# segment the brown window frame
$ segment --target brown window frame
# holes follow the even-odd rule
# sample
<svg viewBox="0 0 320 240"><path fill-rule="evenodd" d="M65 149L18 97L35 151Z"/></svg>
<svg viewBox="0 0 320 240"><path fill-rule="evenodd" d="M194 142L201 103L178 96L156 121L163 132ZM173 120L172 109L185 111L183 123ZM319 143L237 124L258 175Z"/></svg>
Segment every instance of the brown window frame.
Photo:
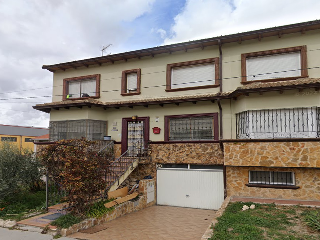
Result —
<svg viewBox="0 0 320 240"><path fill-rule="evenodd" d="M79 100L83 99L96 98L100 98L100 74L95 74L93 75L89 75L76 77L68 78L63 79L63 100ZM88 79L89 78L96 78L96 95L94 96L87 97L73 98L69 98L67 99L67 96L69 91L68 86L69 88L69 82L74 81L79 81Z"/></svg>
<svg viewBox="0 0 320 240"><path fill-rule="evenodd" d="M129 70L126 70L122 71L121 88L121 95L124 96L128 96L137 95L141 94L141 69L133 69ZM131 73L137 73L137 91L128 93L127 90L127 75Z"/></svg>
<svg viewBox="0 0 320 240"><path fill-rule="evenodd" d="M214 88L219 87L219 57L215 57L217 58L212 58L197 60L183 62L167 64L166 79L166 92L182 91L199 89ZM171 73L173 68L178 67L196 65L205 64L208 63L214 63L215 69L215 84L202 86L179 88L172 89L171 86Z"/></svg>
<svg viewBox="0 0 320 240"><path fill-rule="evenodd" d="M300 78L304 78L308 77L307 62L307 49L306 44L302 46L291 47L285 48L277 49L262 51L247 53L245 53L241 54L241 83L244 84L248 84L256 82L273 82L287 80L294 80ZM295 77L278 78L274 79L268 79L251 81L247 81L247 77L246 62L247 58L254 57L271 55L284 53L299 52L300 50L301 64L301 76Z"/></svg>
<svg viewBox="0 0 320 240"><path fill-rule="evenodd" d="M173 115L168 115L164 116L164 141L167 142L179 143L194 142L202 142L215 141L219 140L219 130L218 117L218 113L202 113L200 114L193 114ZM173 140L169 140L169 120L173 118L181 118L200 117L204 117L207 116L212 116L214 121L214 130L213 128L214 135L214 139L210 140L206 139L207 140L179 140L177 141Z"/></svg>

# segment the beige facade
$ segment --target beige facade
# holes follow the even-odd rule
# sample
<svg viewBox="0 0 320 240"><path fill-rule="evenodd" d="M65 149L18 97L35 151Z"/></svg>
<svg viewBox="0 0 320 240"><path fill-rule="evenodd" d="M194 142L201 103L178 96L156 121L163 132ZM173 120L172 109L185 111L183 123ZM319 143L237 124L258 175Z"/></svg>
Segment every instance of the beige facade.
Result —
<svg viewBox="0 0 320 240"><path fill-rule="evenodd" d="M137 119L145 125L144 133L149 132L148 136L144 136L144 141L151 140L151 161L139 166L132 174L135 178L156 174L156 164L182 164L225 165L226 189L229 195L312 200L320 200L318 193L320 160L319 150L320 122L319 118L320 98L320 21L304 23L272 28L196 41L153 48L60 64L43 67L53 72L53 103L36 105L35 108L50 113L50 121L98 120L107 125L102 135L111 137L116 143L116 157L128 149L129 123ZM93 97L81 97L77 99L64 99L68 93L68 87L63 80L94 75L99 77L99 92ZM200 123L194 128L182 121L180 129L201 135L198 139L187 139L182 136L180 141L170 139L173 119L178 117L188 119L203 118L213 116L208 128L212 130L212 136L201 136L208 133ZM254 186L248 186L250 171L260 171L261 176L270 172L287 172L295 177L295 183L290 185L291 189L286 189L286 180L265 184L255 180L258 184ZM182 81L185 73L186 79L192 79L193 87L176 89L171 81L176 67L181 72L178 79L182 85L191 83ZM216 66L209 83L203 83L202 73L197 67L212 63ZM139 74L141 70L141 74L136 81L137 88L132 93L128 86L127 73ZM276 65L260 63L269 58L273 58L288 56L288 60L279 61ZM256 82L248 80L251 70L258 71ZM153 128L159 128L161 133L154 133ZM298 54L298 59L292 57L291 53ZM291 63L299 66L292 70ZM259 79L260 75L265 75L264 80ZM268 79L268 74L277 76ZM129 92L123 92L124 85ZM179 130L179 122L174 126ZM292 189L294 184L300 188ZM249 65L249 61L253 60L253 65ZM318 182L312 185L312 181Z"/></svg>

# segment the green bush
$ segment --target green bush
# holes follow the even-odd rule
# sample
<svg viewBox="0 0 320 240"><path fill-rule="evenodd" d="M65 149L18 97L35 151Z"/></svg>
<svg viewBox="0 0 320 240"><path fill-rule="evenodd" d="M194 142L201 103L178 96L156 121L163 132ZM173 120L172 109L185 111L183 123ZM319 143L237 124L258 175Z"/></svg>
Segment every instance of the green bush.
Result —
<svg viewBox="0 0 320 240"><path fill-rule="evenodd" d="M22 190L31 190L35 185L39 185L40 177L41 175L39 170L40 168L40 163L33 157L33 152L26 150L20 151L15 145L5 142L0 145L0 200L10 196L14 195Z"/></svg>
<svg viewBox="0 0 320 240"><path fill-rule="evenodd" d="M113 207L109 208L107 208L103 205L106 203L112 201L111 198L110 200L106 200L97 202L90 206L86 214L87 217L93 217L95 218L100 217L109 212L113 210L114 209Z"/></svg>
<svg viewBox="0 0 320 240"><path fill-rule="evenodd" d="M55 220L56 221L51 222L51 225L56 226L60 228L68 228L73 225L81 222L82 219L81 218L69 213L69 214L64 215Z"/></svg>
<svg viewBox="0 0 320 240"><path fill-rule="evenodd" d="M35 192L29 192L21 191L23 192L19 192L14 195L5 197L5 198L0 200L0 218L5 219L11 219L20 220L26 213L33 212L41 210L43 210L45 206L45 200L46 198L45 191Z"/></svg>

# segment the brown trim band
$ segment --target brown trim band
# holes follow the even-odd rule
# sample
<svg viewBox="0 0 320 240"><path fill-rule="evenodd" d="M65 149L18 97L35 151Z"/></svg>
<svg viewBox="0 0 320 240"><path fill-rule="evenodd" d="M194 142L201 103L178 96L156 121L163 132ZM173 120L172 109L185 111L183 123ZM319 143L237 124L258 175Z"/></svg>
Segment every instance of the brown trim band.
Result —
<svg viewBox="0 0 320 240"><path fill-rule="evenodd" d="M267 184L244 184L248 187L252 187L267 188L283 189L297 189L301 188L299 186L291 185L275 185L269 184L271 185Z"/></svg>

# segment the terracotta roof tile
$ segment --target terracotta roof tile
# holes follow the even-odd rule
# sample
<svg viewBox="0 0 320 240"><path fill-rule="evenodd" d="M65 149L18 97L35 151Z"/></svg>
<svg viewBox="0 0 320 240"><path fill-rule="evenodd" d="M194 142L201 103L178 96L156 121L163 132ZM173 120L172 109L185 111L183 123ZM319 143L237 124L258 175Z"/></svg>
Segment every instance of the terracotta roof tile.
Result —
<svg viewBox="0 0 320 240"><path fill-rule="evenodd" d="M290 80L285 81L269 82L257 82L248 84L237 88L236 90L249 89L256 89L273 87L290 86L305 85L307 84L320 83L320 78L301 78L303 79Z"/></svg>

